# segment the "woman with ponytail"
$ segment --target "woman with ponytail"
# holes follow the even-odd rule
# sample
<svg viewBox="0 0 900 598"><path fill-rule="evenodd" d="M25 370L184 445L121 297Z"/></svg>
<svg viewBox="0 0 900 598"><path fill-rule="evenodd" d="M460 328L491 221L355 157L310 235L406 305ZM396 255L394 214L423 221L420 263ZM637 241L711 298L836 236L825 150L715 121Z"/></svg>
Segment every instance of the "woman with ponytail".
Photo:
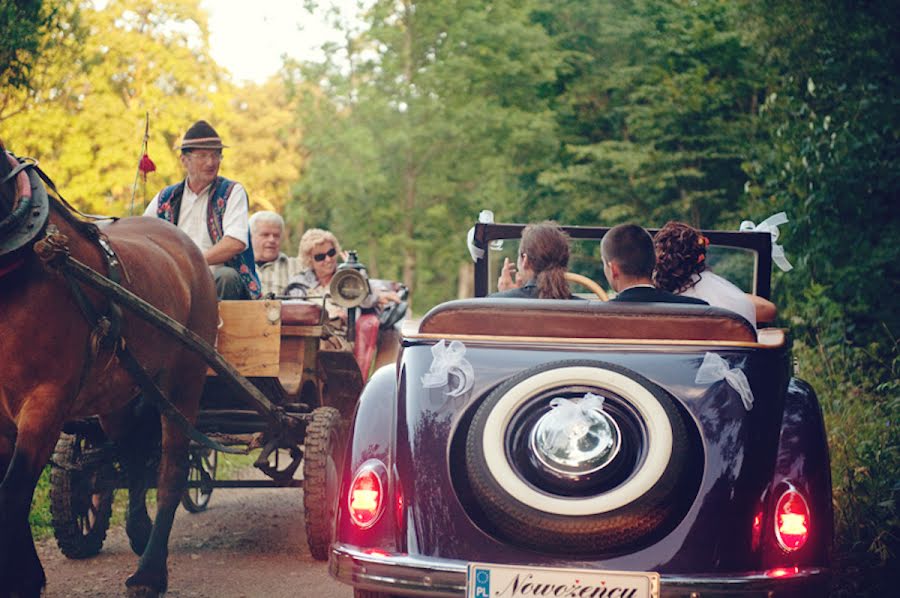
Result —
<svg viewBox="0 0 900 598"><path fill-rule="evenodd" d="M516 264L512 264L506 257L498 282L499 291L490 297L514 298L571 299L572 295L565 277L569 258L569 239L556 222L546 221L536 224L529 224L523 231Z"/></svg>

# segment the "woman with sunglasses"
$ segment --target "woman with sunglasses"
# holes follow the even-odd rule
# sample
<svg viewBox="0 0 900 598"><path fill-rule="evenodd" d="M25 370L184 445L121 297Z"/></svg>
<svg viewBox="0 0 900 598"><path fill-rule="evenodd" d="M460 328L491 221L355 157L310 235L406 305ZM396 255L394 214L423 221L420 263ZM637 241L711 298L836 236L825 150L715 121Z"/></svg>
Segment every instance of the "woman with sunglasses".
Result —
<svg viewBox="0 0 900 598"><path fill-rule="evenodd" d="M287 296L300 297L325 297L328 293L329 285L336 272L339 261L346 261L347 257L335 235L329 231L317 228L308 230L302 235L299 245L298 256L302 271L291 279L286 290ZM346 338L347 326L347 310L326 299L325 306L329 316L326 325L326 338L322 341L329 343L330 348L341 350L353 349ZM390 291L381 291L376 295L369 296L361 306L367 308L377 305L382 307L391 302L400 302L399 295Z"/></svg>

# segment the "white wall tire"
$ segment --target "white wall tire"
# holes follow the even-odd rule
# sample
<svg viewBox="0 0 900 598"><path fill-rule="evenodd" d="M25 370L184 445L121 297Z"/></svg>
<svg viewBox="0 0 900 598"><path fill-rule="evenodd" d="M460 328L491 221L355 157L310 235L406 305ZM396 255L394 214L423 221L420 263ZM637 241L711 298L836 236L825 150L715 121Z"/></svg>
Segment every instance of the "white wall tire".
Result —
<svg viewBox="0 0 900 598"><path fill-rule="evenodd" d="M525 545L544 548L555 545L559 550L581 552L643 541L671 523L682 502L672 498L692 475L682 475L693 452L684 420L673 399L662 389L631 370L603 362L578 360L547 363L522 372L498 387L478 407L466 437L466 465L470 483L479 506L502 534ZM626 477L612 486L584 496L561 495L534 483L510 457L509 439L514 432L516 414L530 403L565 387L588 387L604 391L629 407L640 421L641 434L629 442L639 444L640 457Z"/></svg>

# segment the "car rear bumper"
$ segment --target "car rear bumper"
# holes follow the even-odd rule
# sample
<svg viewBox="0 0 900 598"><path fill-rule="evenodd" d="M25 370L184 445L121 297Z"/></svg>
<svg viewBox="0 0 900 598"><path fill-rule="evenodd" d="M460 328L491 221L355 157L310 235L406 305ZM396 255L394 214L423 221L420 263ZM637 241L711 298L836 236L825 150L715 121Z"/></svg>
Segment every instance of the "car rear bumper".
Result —
<svg viewBox="0 0 900 598"><path fill-rule="evenodd" d="M440 598L457 598L465 596L467 561L414 556L360 548L344 544L332 545L329 567L332 576L359 589L413 596ZM807 596L812 597L826 596L830 574L827 568L800 568L783 571L778 576L762 571L755 571L731 575L674 575L660 574L661 598L707 598L714 597L767 598Z"/></svg>

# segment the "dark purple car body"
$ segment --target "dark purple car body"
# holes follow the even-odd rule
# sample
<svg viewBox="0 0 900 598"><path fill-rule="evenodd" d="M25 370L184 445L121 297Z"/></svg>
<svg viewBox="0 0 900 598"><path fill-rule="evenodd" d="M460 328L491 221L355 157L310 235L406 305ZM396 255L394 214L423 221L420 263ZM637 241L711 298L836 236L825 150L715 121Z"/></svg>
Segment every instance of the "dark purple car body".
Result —
<svg viewBox="0 0 900 598"><path fill-rule="evenodd" d="M420 321L407 323L399 362L376 372L362 394L346 447L330 573L354 587L356 598L399 596L592 596L597 597L826 596L833 529L828 449L817 397L808 384L792 376L791 346L784 331L768 328L757 335L745 320L725 310L702 306L482 298L489 292L490 255L476 261L476 298L439 304ZM714 245L739 248L754 255L753 291L765 297L769 292L771 241L768 234L706 231ZM729 380L697 383L698 370L710 354L744 375L753 394L749 405ZM461 341L468 370L457 358L444 387L422 383L435 369L435 345ZM603 407L580 412L554 435L554 398L578 406L591 395L603 396ZM479 224L475 230L475 246L486 249L495 238L516 239L522 226ZM566 228L574 239L599 240L607 228ZM474 574L495 576L490 590ZM584 442L600 436L608 450ZM561 572L546 579L542 568Z"/></svg>

